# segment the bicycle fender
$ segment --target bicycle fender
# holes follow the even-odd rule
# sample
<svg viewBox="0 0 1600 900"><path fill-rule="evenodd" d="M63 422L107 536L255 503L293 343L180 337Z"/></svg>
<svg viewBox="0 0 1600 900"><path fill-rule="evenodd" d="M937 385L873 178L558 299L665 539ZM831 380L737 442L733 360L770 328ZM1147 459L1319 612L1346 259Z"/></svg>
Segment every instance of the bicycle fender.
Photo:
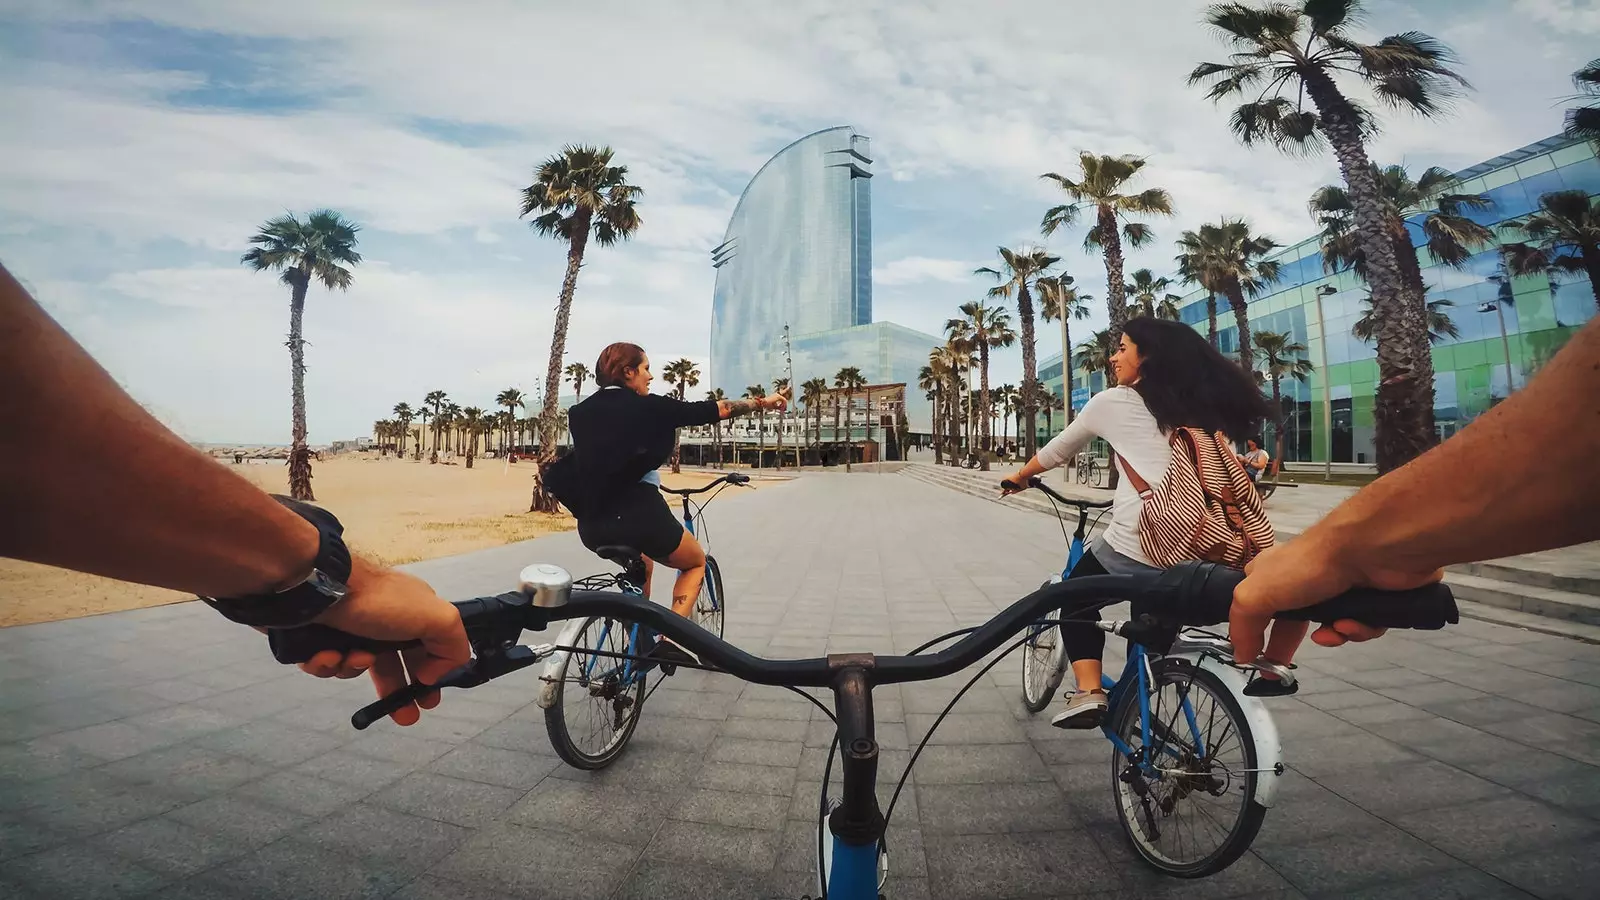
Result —
<svg viewBox="0 0 1600 900"><path fill-rule="evenodd" d="M556 650L545 662L540 677L540 687L536 702L540 708L550 709L555 703L561 689L561 676L571 652L566 650ZM589 620L585 618L569 619L566 625L559 634L555 642L557 646L573 646L584 626Z"/></svg>
<svg viewBox="0 0 1600 900"><path fill-rule="evenodd" d="M1267 808L1272 808L1282 777L1276 771L1282 764L1282 748L1280 735L1275 723L1265 705L1259 698L1247 696L1243 693L1247 681L1241 672L1208 656L1197 660L1199 665L1222 681L1238 701L1249 723L1255 744L1257 767L1263 770L1257 779L1256 802Z"/></svg>

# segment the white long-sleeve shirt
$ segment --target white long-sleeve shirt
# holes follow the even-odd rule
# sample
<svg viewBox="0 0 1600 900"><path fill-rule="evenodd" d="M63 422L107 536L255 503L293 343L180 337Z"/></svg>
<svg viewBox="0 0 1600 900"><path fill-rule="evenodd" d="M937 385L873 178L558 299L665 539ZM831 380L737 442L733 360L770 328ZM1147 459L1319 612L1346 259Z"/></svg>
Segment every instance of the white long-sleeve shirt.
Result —
<svg viewBox="0 0 1600 900"><path fill-rule="evenodd" d="M1118 386L1095 395L1066 429L1041 448L1037 455L1040 463L1048 468L1056 468L1066 464L1095 437L1102 437L1111 444L1116 453L1154 489L1158 489L1165 479L1172 457L1168 436L1161 430L1140 395L1132 387ZM1103 537L1116 552L1147 565L1154 565L1141 551L1139 521L1143 503L1124 471L1113 496L1112 520Z"/></svg>

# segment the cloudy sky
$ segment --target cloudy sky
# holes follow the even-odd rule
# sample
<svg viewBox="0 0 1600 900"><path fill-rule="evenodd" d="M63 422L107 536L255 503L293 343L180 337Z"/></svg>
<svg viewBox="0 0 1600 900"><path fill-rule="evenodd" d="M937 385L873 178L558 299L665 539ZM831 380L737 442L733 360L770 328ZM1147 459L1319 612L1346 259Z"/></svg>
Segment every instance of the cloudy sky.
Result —
<svg viewBox="0 0 1600 900"><path fill-rule="evenodd" d="M1037 242L1040 213L1055 201L1039 174L1068 167L1080 149L1148 156L1145 185L1169 188L1178 212L1133 264L1168 271L1173 236L1221 214L1242 215L1285 244L1307 236L1306 196L1337 175L1330 158L1294 160L1235 144L1224 115L1182 82L1194 63L1223 56L1193 0L936 0L589 2L279 0L271 4L212 0L0 0L0 258L137 398L191 440L276 443L288 440L287 290L271 277L245 271L237 262L257 224L281 212L332 206L360 223L364 261L348 294L313 291L307 310L309 421L313 443L363 434L395 404L439 388L464 405L484 405L509 385L533 394L544 370L564 251L517 220L518 194L536 163L569 142L610 143L645 192L642 230L629 245L591 253L578 288L568 358L589 362L611 340L637 340L656 358L707 358L713 248L744 184L765 159L801 134L846 123L874 140L875 317L931 331L985 286L969 272L993 259L995 246ZM1600 29L1600 0L1369 0L1369 35L1423 29L1455 47L1476 89L1438 124L1389 115L1374 154L1379 161L1461 168L1557 132L1569 74L1588 59ZM1103 269L1071 233L1047 242L1092 295L1104 297ZM1015 380L1021 367L1015 351L995 361L995 381ZM1059 349L1046 328L1040 357Z"/></svg>

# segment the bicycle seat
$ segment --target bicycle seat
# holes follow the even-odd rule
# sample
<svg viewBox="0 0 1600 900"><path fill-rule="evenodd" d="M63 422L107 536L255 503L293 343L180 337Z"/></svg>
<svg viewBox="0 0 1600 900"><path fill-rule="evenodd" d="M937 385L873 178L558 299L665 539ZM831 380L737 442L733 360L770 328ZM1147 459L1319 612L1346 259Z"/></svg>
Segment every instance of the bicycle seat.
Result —
<svg viewBox="0 0 1600 900"><path fill-rule="evenodd" d="M599 547L594 551L597 555L626 569L638 564L642 558L640 551L626 545L609 545Z"/></svg>

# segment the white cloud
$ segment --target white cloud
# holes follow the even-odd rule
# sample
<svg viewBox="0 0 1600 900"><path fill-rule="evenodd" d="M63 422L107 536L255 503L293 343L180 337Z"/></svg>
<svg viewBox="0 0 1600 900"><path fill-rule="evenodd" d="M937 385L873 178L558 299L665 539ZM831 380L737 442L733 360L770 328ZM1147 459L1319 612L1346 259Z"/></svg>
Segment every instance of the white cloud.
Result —
<svg viewBox="0 0 1600 900"><path fill-rule="evenodd" d="M942 259L914 256L894 260L873 270L873 284L889 287L932 281L956 283L967 283L971 281L974 269L982 265L955 259Z"/></svg>
<svg viewBox="0 0 1600 900"><path fill-rule="evenodd" d="M198 64L132 64L111 41L99 51L7 64L0 79L0 234L7 260L122 379L203 435L223 440L285 435L282 286L233 265L246 235L275 213L331 205L361 222L368 260L347 296L314 295L306 327L312 351L313 433L336 437L364 428L393 403L438 386L465 397L519 383L530 393L543 368L564 251L517 221L517 193L537 161L569 142L610 143L645 192L638 237L612 250L591 249L580 282L568 355L588 360L607 342L633 336L656 356L704 359L713 273L708 257L746 180L773 151L812 129L846 122L873 138L878 200L892 192L901 207L876 207L878 311L930 331L982 286L962 258L991 259L994 245L1038 242L1038 216L1058 198L1038 174L1070 167L1079 149L1149 156L1144 183L1173 191L1178 215L1153 222L1160 241L1130 255L1128 267L1170 271L1171 238L1221 214L1242 215L1285 244L1309 234L1305 196L1338 176L1330 156L1301 160L1239 147L1226 129L1226 114L1182 83L1193 64L1226 51L1198 22L1203 0L1122 0L1118 3L825 0L777 5L715 0L650 5L607 0L575 5L488 0L466 5L394 0L377 17L365 6L293 0L266 5L208 0L87 0L75 4L18 0L5 15L88 30L131 20L187 29L170 40L196 42L212 31L239 42L274 40L268 79L323 101L316 108L266 112L173 105L167 97L208 84ZM1589 58L1582 34L1600 28L1592 2L1519 0L1505 4L1370 4L1377 34L1421 27L1460 50L1477 91L1439 124L1388 114L1375 159L1464 167L1556 131L1568 73ZM1047 241L1086 291L1104 296L1101 261L1079 250L1079 229ZM451 141L454 125L493 139ZM206 375L228 372L225 391Z"/></svg>

